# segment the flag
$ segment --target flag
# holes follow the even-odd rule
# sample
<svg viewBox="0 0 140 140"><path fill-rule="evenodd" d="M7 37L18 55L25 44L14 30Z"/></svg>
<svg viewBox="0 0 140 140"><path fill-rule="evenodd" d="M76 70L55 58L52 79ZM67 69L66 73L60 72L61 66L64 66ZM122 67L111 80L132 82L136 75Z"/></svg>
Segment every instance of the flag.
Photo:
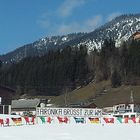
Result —
<svg viewBox="0 0 140 140"><path fill-rule="evenodd" d="M10 119L8 118L6 118L5 123L8 127L10 123Z"/></svg>
<svg viewBox="0 0 140 140"><path fill-rule="evenodd" d="M60 124L61 123L68 123L69 119L66 117L57 117Z"/></svg>
<svg viewBox="0 0 140 140"><path fill-rule="evenodd" d="M40 118L43 124L44 123L47 121L45 121L45 117L41 116Z"/></svg>
<svg viewBox="0 0 140 140"><path fill-rule="evenodd" d="M0 119L0 122L1 126L4 125L4 120L2 119Z"/></svg>
<svg viewBox="0 0 140 140"><path fill-rule="evenodd" d="M132 123L136 123L136 118L134 117L130 119L134 122Z"/></svg>
<svg viewBox="0 0 140 140"><path fill-rule="evenodd" d="M48 117L47 120L48 123L51 123L53 119L50 117Z"/></svg>
<svg viewBox="0 0 140 140"><path fill-rule="evenodd" d="M121 123L123 123L123 119L121 117L117 117L117 120Z"/></svg>
<svg viewBox="0 0 140 140"><path fill-rule="evenodd" d="M29 124L29 117L24 117L24 118L26 122L26 124Z"/></svg>
<svg viewBox="0 0 140 140"><path fill-rule="evenodd" d="M35 118L34 115L31 119L31 122L34 126L35 122Z"/></svg>
<svg viewBox="0 0 140 140"><path fill-rule="evenodd" d="M117 120L121 123L128 123L129 118L124 118L118 117Z"/></svg>
<svg viewBox="0 0 140 140"><path fill-rule="evenodd" d="M140 118L136 118L136 123L140 123Z"/></svg>
<svg viewBox="0 0 140 140"><path fill-rule="evenodd" d="M96 124L100 123L99 118L89 118L90 122L92 123L96 123Z"/></svg>
<svg viewBox="0 0 140 140"><path fill-rule="evenodd" d="M124 119L124 123L128 123L129 118L124 118L123 121Z"/></svg>
<svg viewBox="0 0 140 140"><path fill-rule="evenodd" d="M19 118L11 118L15 125L21 125L22 124L22 120L21 117Z"/></svg>
<svg viewBox="0 0 140 140"><path fill-rule="evenodd" d="M83 118L81 118L77 117L79 118L75 117L74 118L77 124L78 123L85 123L85 119Z"/></svg>
<svg viewBox="0 0 140 140"><path fill-rule="evenodd" d="M107 123L114 123L114 118L104 118L104 121Z"/></svg>

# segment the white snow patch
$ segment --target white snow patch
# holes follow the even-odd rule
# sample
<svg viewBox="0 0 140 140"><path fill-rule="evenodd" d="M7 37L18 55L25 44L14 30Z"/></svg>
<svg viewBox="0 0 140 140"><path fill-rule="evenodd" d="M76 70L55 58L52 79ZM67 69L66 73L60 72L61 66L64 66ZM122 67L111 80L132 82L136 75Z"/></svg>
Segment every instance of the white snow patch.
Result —
<svg viewBox="0 0 140 140"><path fill-rule="evenodd" d="M139 140L139 136L140 124L130 125L123 124L117 125L105 125L103 126L99 124L88 124L90 125L84 124L42 124L38 125L30 125L18 126L4 127L0 127L0 139L3 140L94 140L92 139L99 140Z"/></svg>
<svg viewBox="0 0 140 140"><path fill-rule="evenodd" d="M0 126L0 140L138 140L140 139L139 137L140 123L133 124L135 123L130 122L127 124L121 124L116 122L116 120L114 124L107 124L102 122L103 121L103 119L100 124L93 124L88 121L88 119L87 118L86 123L82 124L76 124L72 118L68 124L59 124L58 120L56 118L53 123L49 124L50 123L41 124L41 120L37 120L38 124L32 125L24 125L26 124L19 126L10 126L4 127ZM17 118L21 116L18 116L0 115L0 117L4 118L11 117Z"/></svg>
<svg viewBox="0 0 140 140"><path fill-rule="evenodd" d="M62 41L66 41L67 39L67 37L63 37L62 40Z"/></svg>

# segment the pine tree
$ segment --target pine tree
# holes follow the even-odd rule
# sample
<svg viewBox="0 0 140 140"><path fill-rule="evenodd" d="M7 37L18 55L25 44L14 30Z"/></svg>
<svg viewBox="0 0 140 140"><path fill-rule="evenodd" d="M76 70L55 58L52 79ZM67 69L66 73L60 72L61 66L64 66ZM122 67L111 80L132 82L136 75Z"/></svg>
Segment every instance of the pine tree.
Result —
<svg viewBox="0 0 140 140"><path fill-rule="evenodd" d="M114 70L113 74L112 72L111 81L112 87L116 88L117 87L121 85L121 77L119 73L118 74L117 70Z"/></svg>

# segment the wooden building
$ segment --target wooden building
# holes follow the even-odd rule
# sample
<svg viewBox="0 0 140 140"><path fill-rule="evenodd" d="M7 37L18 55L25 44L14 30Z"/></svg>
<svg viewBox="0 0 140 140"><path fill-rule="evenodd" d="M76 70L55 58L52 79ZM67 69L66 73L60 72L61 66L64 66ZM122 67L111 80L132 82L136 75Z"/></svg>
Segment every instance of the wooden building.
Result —
<svg viewBox="0 0 140 140"><path fill-rule="evenodd" d="M0 84L0 114L10 114L11 110L11 104L12 98L15 93L16 92L12 89L8 87L2 86Z"/></svg>
<svg viewBox="0 0 140 140"><path fill-rule="evenodd" d="M20 99L18 100L12 100L12 104L11 107L12 111L10 111L14 114L16 114L24 116L36 115L36 108L39 107L46 107L47 101L47 99Z"/></svg>
<svg viewBox="0 0 140 140"><path fill-rule="evenodd" d="M97 108L96 104L94 102L90 102L80 101L82 102L77 102L70 104L67 106L65 107L78 108Z"/></svg>
<svg viewBox="0 0 140 140"><path fill-rule="evenodd" d="M140 40L140 31L136 31L138 32L135 32L132 36L133 39L136 40Z"/></svg>
<svg viewBox="0 0 140 140"><path fill-rule="evenodd" d="M96 104L92 102L91 102L87 104L83 107L86 108L97 108Z"/></svg>

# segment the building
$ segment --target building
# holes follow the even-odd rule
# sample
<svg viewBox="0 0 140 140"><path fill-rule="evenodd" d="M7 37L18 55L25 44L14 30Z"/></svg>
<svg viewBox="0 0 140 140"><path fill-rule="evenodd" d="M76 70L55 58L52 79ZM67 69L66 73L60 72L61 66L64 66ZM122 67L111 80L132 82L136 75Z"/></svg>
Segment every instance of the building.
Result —
<svg viewBox="0 0 140 140"><path fill-rule="evenodd" d="M86 104L82 107L85 108L97 108L96 104L92 102L90 102Z"/></svg>
<svg viewBox="0 0 140 140"><path fill-rule="evenodd" d="M36 108L39 107L46 107L47 101L47 99L41 100L43 99L21 99L17 100L12 100L11 110L12 108L12 114L17 114L21 115L26 116L26 115L29 116L35 115L36 111Z"/></svg>
<svg viewBox="0 0 140 140"><path fill-rule="evenodd" d="M113 107L113 112L114 116L119 117L125 117L129 118L136 117L140 115L140 104L134 103L125 103L121 104L115 105Z"/></svg>
<svg viewBox="0 0 140 140"><path fill-rule="evenodd" d="M11 105L12 97L14 96L15 92L16 91L8 87L2 86L0 84L0 114L10 114L11 110Z"/></svg>
<svg viewBox="0 0 140 140"><path fill-rule="evenodd" d="M104 113L112 113L113 111L113 107L104 107L103 110Z"/></svg>
<svg viewBox="0 0 140 140"><path fill-rule="evenodd" d="M136 40L140 40L140 31L136 31L138 32L135 32L132 36L133 39Z"/></svg>
<svg viewBox="0 0 140 140"><path fill-rule="evenodd" d="M75 102L68 105L67 107L76 108L97 108L96 104L94 102L90 102L80 101L79 102Z"/></svg>

